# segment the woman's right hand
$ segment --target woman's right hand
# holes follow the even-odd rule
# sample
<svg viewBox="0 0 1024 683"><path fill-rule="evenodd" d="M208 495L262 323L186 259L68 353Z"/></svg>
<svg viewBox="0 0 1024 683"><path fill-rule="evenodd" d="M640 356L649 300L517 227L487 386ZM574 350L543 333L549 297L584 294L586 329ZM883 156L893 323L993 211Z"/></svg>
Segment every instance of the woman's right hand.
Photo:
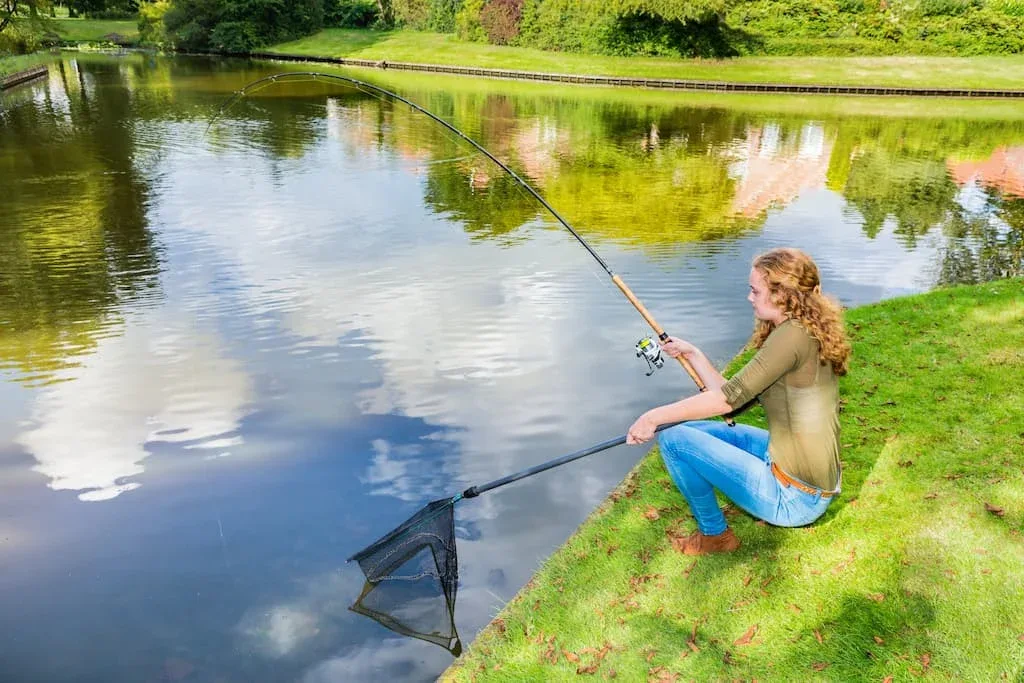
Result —
<svg viewBox="0 0 1024 683"><path fill-rule="evenodd" d="M673 358L677 358L681 356L689 357L694 354L699 353L699 349L688 341L674 337L670 337L667 342L659 342L662 350L668 355Z"/></svg>

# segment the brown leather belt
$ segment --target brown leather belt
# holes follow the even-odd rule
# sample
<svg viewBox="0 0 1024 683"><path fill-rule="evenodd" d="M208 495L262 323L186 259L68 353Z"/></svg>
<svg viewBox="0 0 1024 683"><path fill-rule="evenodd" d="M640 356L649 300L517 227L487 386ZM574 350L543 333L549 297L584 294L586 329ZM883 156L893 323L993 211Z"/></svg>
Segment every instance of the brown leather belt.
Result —
<svg viewBox="0 0 1024 683"><path fill-rule="evenodd" d="M837 494L835 491L825 491L808 485L791 477L779 468L776 463L771 462L771 470L774 476L785 486L791 486L811 495L819 495L823 498L830 498Z"/></svg>

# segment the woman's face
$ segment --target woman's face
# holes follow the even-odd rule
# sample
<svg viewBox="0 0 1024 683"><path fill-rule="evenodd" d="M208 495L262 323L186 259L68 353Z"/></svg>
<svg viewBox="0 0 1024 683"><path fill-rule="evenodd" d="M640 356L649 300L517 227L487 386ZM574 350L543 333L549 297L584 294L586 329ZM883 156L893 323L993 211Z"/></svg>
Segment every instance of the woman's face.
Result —
<svg viewBox="0 0 1024 683"><path fill-rule="evenodd" d="M767 283L759 270L752 268L750 272L749 281L750 291L747 298L753 306L754 314L757 319L779 324L784 320L783 312L771 300Z"/></svg>

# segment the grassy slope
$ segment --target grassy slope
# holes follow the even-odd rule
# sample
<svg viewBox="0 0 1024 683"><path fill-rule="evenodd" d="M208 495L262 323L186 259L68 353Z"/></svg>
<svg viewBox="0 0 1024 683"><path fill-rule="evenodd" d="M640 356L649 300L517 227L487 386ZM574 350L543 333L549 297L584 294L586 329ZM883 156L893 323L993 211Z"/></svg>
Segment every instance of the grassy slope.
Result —
<svg viewBox="0 0 1024 683"><path fill-rule="evenodd" d="M464 42L450 35L410 31L382 31L327 29L311 37L273 46L268 50L282 53L471 66L548 72L750 82L929 87L951 87L1024 89L1024 56L952 57L746 57L721 61L584 55Z"/></svg>
<svg viewBox="0 0 1024 683"><path fill-rule="evenodd" d="M39 52L31 54L10 56L0 55L0 79L10 74L29 69L37 65L47 63L55 57L48 53Z"/></svg>
<svg viewBox="0 0 1024 683"><path fill-rule="evenodd" d="M637 106L666 106L727 107L731 110L801 116L805 118L841 118L845 116L898 117L915 118L962 118L974 121L993 120L1024 120L1024 107L1017 99L835 96L755 93L681 92L649 88L614 88L512 80L476 78L438 73L430 75L430 83L449 92L468 92L478 95L490 92L501 95L516 95L539 98L572 96L577 101L590 100L624 102ZM339 73L350 76L362 74L374 83L390 89L412 93L422 86L424 75L419 72L342 67L317 63L313 68L318 72ZM281 71L292 70L286 66L281 66Z"/></svg>
<svg viewBox="0 0 1024 683"><path fill-rule="evenodd" d="M116 33L133 42L138 40L138 23L134 20L100 20L78 19L56 19L51 21L51 25L65 42L102 42L107 35Z"/></svg>
<svg viewBox="0 0 1024 683"><path fill-rule="evenodd" d="M736 554L693 559L672 551L667 534L687 532L695 526L654 451L609 499L548 562L442 679L491 681L564 680L581 673L622 680L733 680L915 680L924 673L941 680L1020 680L1024 673L1024 414L1020 408L1020 387L1024 385L1024 281L1016 280L933 292L853 310L847 316L855 342L855 361L843 385L844 493L817 524L803 529L772 528L732 510L732 524L745 545Z"/></svg>

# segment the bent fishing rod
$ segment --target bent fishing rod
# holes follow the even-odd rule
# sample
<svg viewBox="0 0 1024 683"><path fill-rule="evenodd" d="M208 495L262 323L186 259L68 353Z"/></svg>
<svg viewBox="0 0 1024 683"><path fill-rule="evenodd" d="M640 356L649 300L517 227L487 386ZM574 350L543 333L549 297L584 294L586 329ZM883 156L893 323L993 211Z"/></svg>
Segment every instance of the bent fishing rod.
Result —
<svg viewBox="0 0 1024 683"><path fill-rule="evenodd" d="M249 93L277 83L315 81L337 81L370 95L385 95L407 105L438 123L483 154L507 173L550 212L561 225L568 230L606 272L616 286L646 321L661 342L668 342L670 337L638 298L592 247L552 205L531 185L479 143L439 116L410 100L391 91L358 79L346 76L309 71L282 73L261 78L246 85L229 97L220 107L208 125L207 131L224 111ZM649 338L645 338L636 343L636 356L648 362L650 376L656 368L661 368L664 362L660 347ZM684 356L680 355L677 360L702 393L707 391L707 386L695 369ZM725 416L725 420L731 427L735 424L731 417Z"/></svg>

